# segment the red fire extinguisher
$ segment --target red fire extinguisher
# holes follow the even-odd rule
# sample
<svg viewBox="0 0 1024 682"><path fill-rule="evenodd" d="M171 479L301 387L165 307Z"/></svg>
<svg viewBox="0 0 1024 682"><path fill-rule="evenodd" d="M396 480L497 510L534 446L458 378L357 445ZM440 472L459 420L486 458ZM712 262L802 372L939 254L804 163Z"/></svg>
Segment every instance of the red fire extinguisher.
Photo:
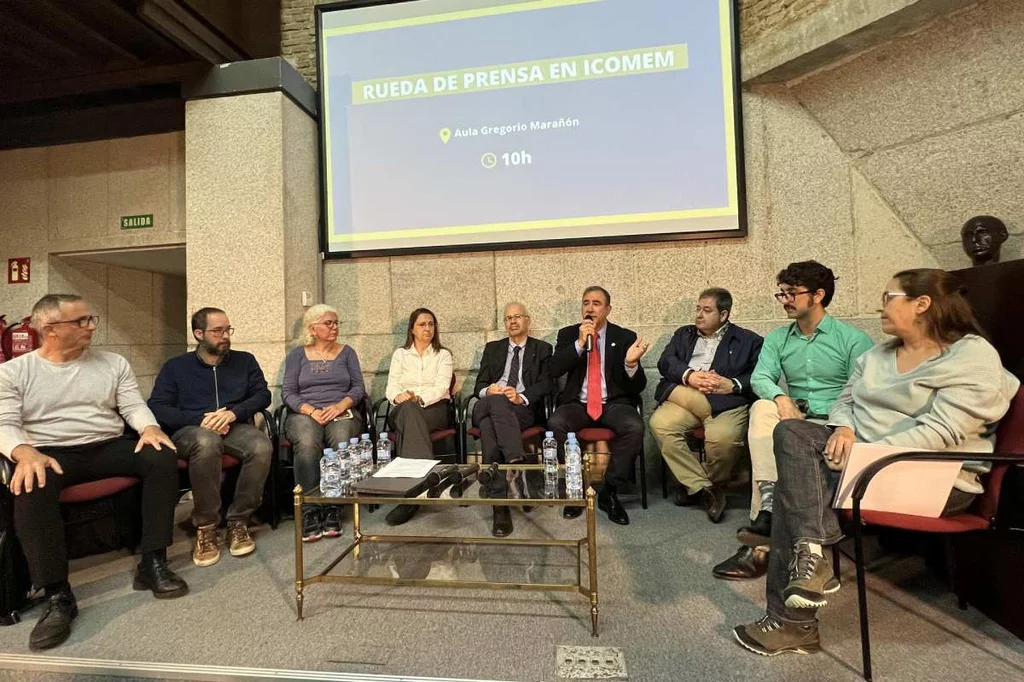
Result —
<svg viewBox="0 0 1024 682"><path fill-rule="evenodd" d="M31 317L24 317L19 325L9 327L4 331L1 344L3 353L6 359L10 360L35 350L39 345L39 338L37 333L31 326Z"/></svg>

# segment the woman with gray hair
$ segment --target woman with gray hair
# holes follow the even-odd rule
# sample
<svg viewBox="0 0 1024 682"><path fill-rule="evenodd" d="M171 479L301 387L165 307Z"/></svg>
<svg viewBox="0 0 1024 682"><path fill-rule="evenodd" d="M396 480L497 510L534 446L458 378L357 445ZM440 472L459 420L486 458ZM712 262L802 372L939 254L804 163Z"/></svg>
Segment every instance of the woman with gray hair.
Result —
<svg viewBox="0 0 1024 682"><path fill-rule="evenodd" d="M349 438L359 436L363 421L359 408L365 395L364 381L356 354L350 346L338 343L339 323L337 312L329 306L320 303L308 309L303 317L303 331L300 337L300 344L287 354L281 398L292 411L285 424L285 433L292 444L295 479L306 494L318 488L320 479L319 464L323 449L347 442ZM308 505L303 508L302 535L304 542L315 542L323 536L336 537L340 535L340 505Z"/></svg>

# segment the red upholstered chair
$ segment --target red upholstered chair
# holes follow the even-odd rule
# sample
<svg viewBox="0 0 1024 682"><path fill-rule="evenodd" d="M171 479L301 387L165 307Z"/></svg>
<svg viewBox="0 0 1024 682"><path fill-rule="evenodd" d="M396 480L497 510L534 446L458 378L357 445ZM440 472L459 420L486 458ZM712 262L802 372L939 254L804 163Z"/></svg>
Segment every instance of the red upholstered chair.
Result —
<svg viewBox="0 0 1024 682"><path fill-rule="evenodd" d="M120 476L96 480L67 487L61 491L58 498L61 503L77 503L98 500L121 492L139 483L140 479L135 477Z"/></svg>
<svg viewBox="0 0 1024 682"><path fill-rule="evenodd" d="M449 426L430 433L430 442L435 443L451 438L454 442L454 456L444 455L439 460L454 459L456 463L465 463L465 456L462 450L462 440L459 428L460 423L459 418L458 397L455 393L456 378L453 372L449 387L449 394L451 398L448 402ZM387 426L387 421L392 405L386 398L380 398L373 406L371 422L381 431L388 431L389 439L393 442L397 439Z"/></svg>
<svg viewBox="0 0 1024 682"><path fill-rule="evenodd" d="M991 529L995 523L999 502L1002 482L1010 466L1024 464L1024 386L1014 398L1007 414L999 424L996 439L996 455L981 455L974 453L944 452L906 452L886 457L865 468L854 487L852 512L844 512L843 516L852 520L854 536L859 612L861 630L863 673L866 680L872 680L862 535L862 524L867 523L874 525L914 531L943 534L946 541L947 562L954 591L957 595L960 608L965 609L967 604L957 574L952 543L956 534ZM962 461L979 459L993 462L992 471L983 478L984 492L967 512L943 518L933 518L865 510L860 510L860 503L872 478L890 464L901 461ZM839 574L839 552L833 551L835 574Z"/></svg>
<svg viewBox="0 0 1024 682"><path fill-rule="evenodd" d="M461 404L459 412L459 421L461 428L461 449L463 460L468 456L468 436L472 436L475 440L480 438L480 429L472 425L472 404L479 399L478 395L469 395ZM524 443L542 437L545 431L545 424L536 424L521 431L521 437Z"/></svg>
<svg viewBox="0 0 1024 682"><path fill-rule="evenodd" d="M699 427L690 433L688 440L691 444L691 447L696 447L699 459L703 462L705 455L704 447L705 435L705 431L703 427ZM662 482L662 491L663 499L668 498L669 489L668 484L672 474L663 456L660 463Z"/></svg>

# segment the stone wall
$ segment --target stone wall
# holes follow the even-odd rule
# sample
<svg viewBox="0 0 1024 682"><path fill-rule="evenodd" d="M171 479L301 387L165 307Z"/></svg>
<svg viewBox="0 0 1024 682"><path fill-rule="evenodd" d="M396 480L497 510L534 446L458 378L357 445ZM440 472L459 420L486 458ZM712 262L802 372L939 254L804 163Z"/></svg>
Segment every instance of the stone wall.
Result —
<svg viewBox="0 0 1024 682"><path fill-rule="evenodd" d="M740 38L744 42L755 40L762 35L770 32L779 31L808 16L828 5L833 0L738 0L739 8Z"/></svg>

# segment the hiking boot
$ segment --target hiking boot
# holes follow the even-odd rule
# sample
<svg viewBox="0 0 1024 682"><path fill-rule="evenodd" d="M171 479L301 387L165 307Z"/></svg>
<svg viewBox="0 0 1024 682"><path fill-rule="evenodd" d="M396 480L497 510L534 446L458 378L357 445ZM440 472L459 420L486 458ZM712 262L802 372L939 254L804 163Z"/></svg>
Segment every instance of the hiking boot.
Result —
<svg viewBox="0 0 1024 682"><path fill-rule="evenodd" d="M309 543L319 541L322 536L321 511L319 507L306 505L302 509L302 542Z"/></svg>
<svg viewBox="0 0 1024 682"><path fill-rule="evenodd" d="M832 564L829 557L812 553L806 543L798 543L794 550L794 554L789 566L790 580L784 591L785 603L789 608L817 608L827 604L826 595L832 594L840 590L840 581L834 574ZM830 550L823 548L823 553Z"/></svg>
<svg viewBox="0 0 1024 682"><path fill-rule="evenodd" d="M218 537L217 528L215 523L196 527L196 533L192 556L193 562L200 567L205 567L213 565L219 561L221 553L218 544Z"/></svg>
<svg viewBox="0 0 1024 682"><path fill-rule="evenodd" d="M68 639L71 632L71 624L78 613L76 599L70 591L61 591L49 597L43 614L31 632L29 640L29 648L34 651L48 649L58 646Z"/></svg>
<svg viewBox="0 0 1024 682"><path fill-rule="evenodd" d="M228 522L227 534L230 554L235 557L247 556L256 550L256 545L249 532L246 522L238 520Z"/></svg>
<svg viewBox="0 0 1024 682"><path fill-rule="evenodd" d="M733 631L735 639L745 648L762 656L773 656L787 652L804 654L815 653L821 649L817 624L803 626L792 624L784 624L769 615L753 623L737 626Z"/></svg>

